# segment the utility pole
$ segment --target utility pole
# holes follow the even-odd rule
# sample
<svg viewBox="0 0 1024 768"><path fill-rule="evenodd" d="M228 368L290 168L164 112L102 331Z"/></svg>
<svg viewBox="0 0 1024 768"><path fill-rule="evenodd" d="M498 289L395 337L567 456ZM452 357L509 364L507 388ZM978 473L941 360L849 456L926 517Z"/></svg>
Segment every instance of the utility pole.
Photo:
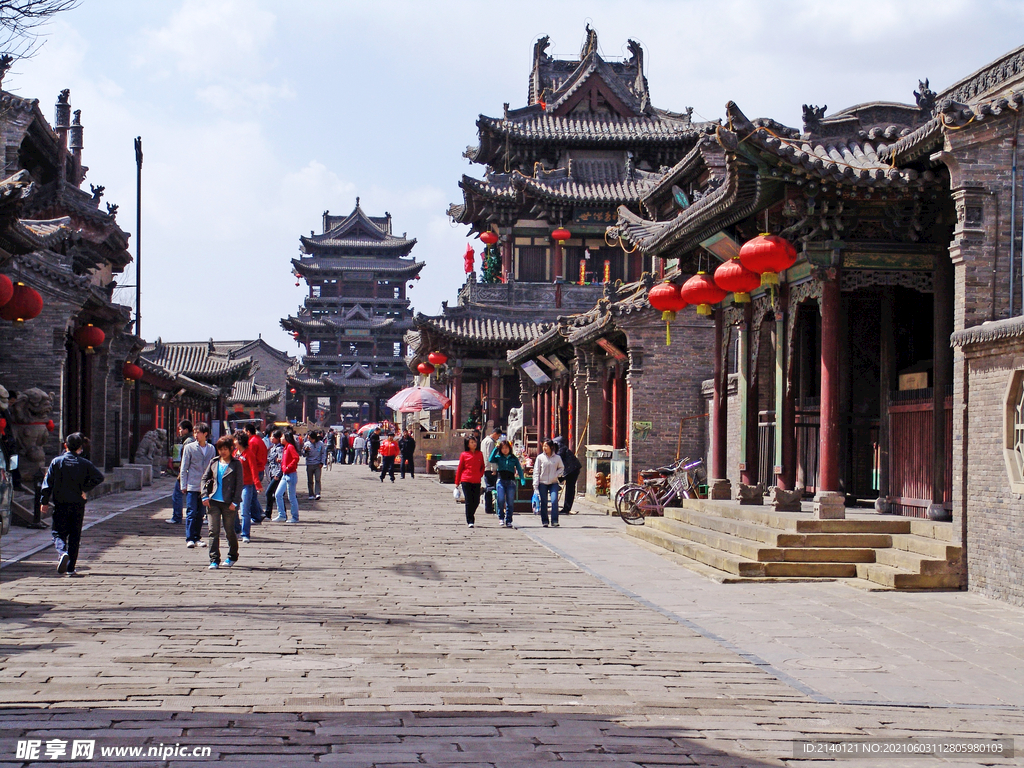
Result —
<svg viewBox="0 0 1024 768"><path fill-rule="evenodd" d="M141 339L141 220L141 202L142 174L143 154L141 137L135 137L134 144L137 172L137 210L136 233L136 302L135 335ZM134 384L134 401L132 435L133 441L131 456L133 463L141 437L139 433L141 416L141 382L137 379Z"/></svg>

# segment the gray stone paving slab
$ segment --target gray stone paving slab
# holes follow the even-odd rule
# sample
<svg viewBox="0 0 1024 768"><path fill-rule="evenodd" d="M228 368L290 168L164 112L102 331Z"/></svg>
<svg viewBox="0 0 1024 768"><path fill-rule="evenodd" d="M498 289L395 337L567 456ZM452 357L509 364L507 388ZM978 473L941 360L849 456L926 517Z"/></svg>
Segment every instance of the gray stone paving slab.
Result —
<svg viewBox="0 0 1024 768"><path fill-rule="evenodd" d="M792 739L825 736L986 734L1015 735L1024 728L1020 710L887 706L877 689L939 701L956 693L958 664L971 652L990 696L1011 697L1024 646L1011 636L1024 624L1018 615L967 601L965 610L995 637L964 624L959 605L942 602L927 615L891 596L834 585L785 584L747 593L745 585L712 585L619 535L609 520L587 515L563 519L563 528L543 530L528 516L517 531L500 529L481 513L478 528L468 531L449 491L426 478L383 487L364 468L337 467L326 475L322 502L300 501L302 524L259 526L235 569L206 570L207 550L186 550L177 527L166 525L167 502L113 512L86 532L81 579L59 578L48 550L3 567L0 652L0 761L11 759L17 738L77 733L102 745L174 743L209 746L222 765L540 765L778 765L792 761ZM945 621L944 643L926 643L948 666L936 667L912 658L913 639L925 615ZM886 656L883 668L784 665L840 657L857 641ZM820 691L832 686L839 704L815 699L799 681L806 678ZM765 662L774 646L782 658ZM177 766L211 761L173 760Z"/></svg>

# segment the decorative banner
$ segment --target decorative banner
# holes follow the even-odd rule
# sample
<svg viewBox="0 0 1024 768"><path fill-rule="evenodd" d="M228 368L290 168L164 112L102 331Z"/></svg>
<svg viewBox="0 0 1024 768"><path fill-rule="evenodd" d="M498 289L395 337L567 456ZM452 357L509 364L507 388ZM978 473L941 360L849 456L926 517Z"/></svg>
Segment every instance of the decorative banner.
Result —
<svg viewBox="0 0 1024 768"><path fill-rule="evenodd" d="M578 285L584 285L586 281L586 261L581 259L580 264L579 281Z"/></svg>
<svg viewBox="0 0 1024 768"><path fill-rule="evenodd" d="M628 359L627 355L615 345L611 342L604 338L597 339L597 344L616 360L624 362Z"/></svg>
<svg viewBox="0 0 1024 768"><path fill-rule="evenodd" d="M522 370L528 374L535 385L542 385L551 382L550 377L542 371L535 361L531 360L521 364Z"/></svg>
<svg viewBox="0 0 1024 768"><path fill-rule="evenodd" d="M610 260L605 259L604 262L603 279L603 283L610 283Z"/></svg>

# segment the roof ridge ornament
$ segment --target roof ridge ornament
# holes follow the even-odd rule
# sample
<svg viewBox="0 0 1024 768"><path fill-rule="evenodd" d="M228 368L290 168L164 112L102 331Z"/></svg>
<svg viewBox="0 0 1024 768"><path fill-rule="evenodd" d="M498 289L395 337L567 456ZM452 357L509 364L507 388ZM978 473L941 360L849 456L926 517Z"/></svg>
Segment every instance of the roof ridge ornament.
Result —
<svg viewBox="0 0 1024 768"><path fill-rule="evenodd" d="M932 115L934 111L937 98L937 94L929 88L929 80L927 77L924 81L919 81L919 91L914 91L915 100L918 107L922 112L928 115Z"/></svg>
<svg viewBox="0 0 1024 768"><path fill-rule="evenodd" d="M819 107L815 105L802 104L803 122L803 131L806 135L820 132L820 124L825 115L827 109L827 105Z"/></svg>

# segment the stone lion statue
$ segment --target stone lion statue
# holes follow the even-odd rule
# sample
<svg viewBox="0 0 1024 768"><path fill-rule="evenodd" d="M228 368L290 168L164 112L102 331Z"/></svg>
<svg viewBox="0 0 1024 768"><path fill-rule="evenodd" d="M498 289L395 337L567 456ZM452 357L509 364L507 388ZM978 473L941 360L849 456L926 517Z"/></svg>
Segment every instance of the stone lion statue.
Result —
<svg viewBox="0 0 1024 768"><path fill-rule="evenodd" d="M46 465L45 446L53 429L51 418L54 395L37 388L31 388L17 393L15 397L10 399L9 408L12 421L12 429L19 448L19 469L23 478L27 481L33 481L42 473Z"/></svg>
<svg viewBox="0 0 1024 768"><path fill-rule="evenodd" d="M506 433L509 441L514 444L515 440L522 437L521 433L523 426L523 408L512 408L509 413L507 428Z"/></svg>
<svg viewBox="0 0 1024 768"><path fill-rule="evenodd" d="M157 468L164 466L167 456L167 429L159 428L147 432L142 438L138 446L135 459L136 463L148 463Z"/></svg>

